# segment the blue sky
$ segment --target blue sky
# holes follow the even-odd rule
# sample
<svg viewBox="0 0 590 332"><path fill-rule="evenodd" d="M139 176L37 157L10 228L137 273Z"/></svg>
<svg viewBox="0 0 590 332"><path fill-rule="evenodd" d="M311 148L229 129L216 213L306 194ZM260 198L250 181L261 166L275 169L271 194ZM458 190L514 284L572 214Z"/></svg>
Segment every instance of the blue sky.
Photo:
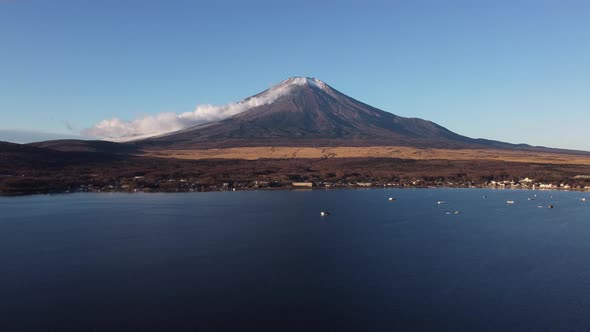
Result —
<svg viewBox="0 0 590 332"><path fill-rule="evenodd" d="M338 2L290 1L285 4L275 1L130 1L120 0L84 1L0 0L0 129L38 131L74 135L102 120L118 117L124 121L165 112L186 113L201 104L226 104L255 94L291 76L314 76L357 99L395 114L432 120L460 134L520 143L590 150L590 30L590 1L342 1Z"/></svg>

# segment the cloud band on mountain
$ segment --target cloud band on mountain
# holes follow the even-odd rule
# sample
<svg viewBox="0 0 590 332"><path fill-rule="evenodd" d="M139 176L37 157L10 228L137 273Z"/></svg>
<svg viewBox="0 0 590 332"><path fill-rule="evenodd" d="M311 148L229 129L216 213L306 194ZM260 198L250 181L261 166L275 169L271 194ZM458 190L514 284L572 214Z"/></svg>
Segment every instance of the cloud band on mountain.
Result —
<svg viewBox="0 0 590 332"><path fill-rule="evenodd" d="M258 95L239 102L226 104L221 106L209 105L203 105L197 106L195 110L191 112L186 112L178 114L169 112L146 116L129 121L124 121L116 117L111 119L103 120L97 123L93 127L85 129L80 133L84 136L95 137L117 140L131 140L135 138L142 138L160 135L202 124L221 120L240 113L254 107L260 106L272 103L289 91L291 85L280 84L279 85Z"/></svg>

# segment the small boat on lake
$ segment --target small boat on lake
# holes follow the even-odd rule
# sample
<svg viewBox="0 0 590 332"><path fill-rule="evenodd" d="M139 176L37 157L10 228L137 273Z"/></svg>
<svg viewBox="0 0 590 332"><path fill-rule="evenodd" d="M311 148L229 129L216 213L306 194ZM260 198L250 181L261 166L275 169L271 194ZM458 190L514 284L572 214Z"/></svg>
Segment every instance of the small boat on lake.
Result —
<svg viewBox="0 0 590 332"><path fill-rule="evenodd" d="M506 203L509 204L513 204L516 202L512 200L507 200Z"/></svg>

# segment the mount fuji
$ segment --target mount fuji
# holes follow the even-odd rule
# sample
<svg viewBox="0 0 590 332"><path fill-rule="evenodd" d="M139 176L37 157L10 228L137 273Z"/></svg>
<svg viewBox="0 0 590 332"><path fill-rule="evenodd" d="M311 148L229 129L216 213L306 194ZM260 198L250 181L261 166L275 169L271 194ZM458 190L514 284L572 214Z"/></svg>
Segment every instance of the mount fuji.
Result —
<svg viewBox="0 0 590 332"><path fill-rule="evenodd" d="M134 141L140 147L173 147L177 149L223 148L230 147L261 146L400 146L443 148L479 148L486 147L503 148L528 147L524 145L516 145L494 141L470 138L453 132L435 123L423 119L402 117L376 108L345 95L319 79L307 77L292 77L269 89L235 104L236 114L221 120L189 127L181 130Z"/></svg>

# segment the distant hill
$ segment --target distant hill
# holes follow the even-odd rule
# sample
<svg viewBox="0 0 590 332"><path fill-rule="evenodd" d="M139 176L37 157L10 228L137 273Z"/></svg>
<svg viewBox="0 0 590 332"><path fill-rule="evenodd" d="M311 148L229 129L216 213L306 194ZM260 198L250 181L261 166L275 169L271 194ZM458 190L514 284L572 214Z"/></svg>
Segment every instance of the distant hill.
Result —
<svg viewBox="0 0 590 332"><path fill-rule="evenodd" d="M18 174L23 170L27 170L34 169L39 171L53 169L60 169L67 166L82 164L106 164L113 161L119 160L123 160L126 156L119 154L103 152L85 151L59 151L27 144L26 145L6 142L0 142L0 174Z"/></svg>

